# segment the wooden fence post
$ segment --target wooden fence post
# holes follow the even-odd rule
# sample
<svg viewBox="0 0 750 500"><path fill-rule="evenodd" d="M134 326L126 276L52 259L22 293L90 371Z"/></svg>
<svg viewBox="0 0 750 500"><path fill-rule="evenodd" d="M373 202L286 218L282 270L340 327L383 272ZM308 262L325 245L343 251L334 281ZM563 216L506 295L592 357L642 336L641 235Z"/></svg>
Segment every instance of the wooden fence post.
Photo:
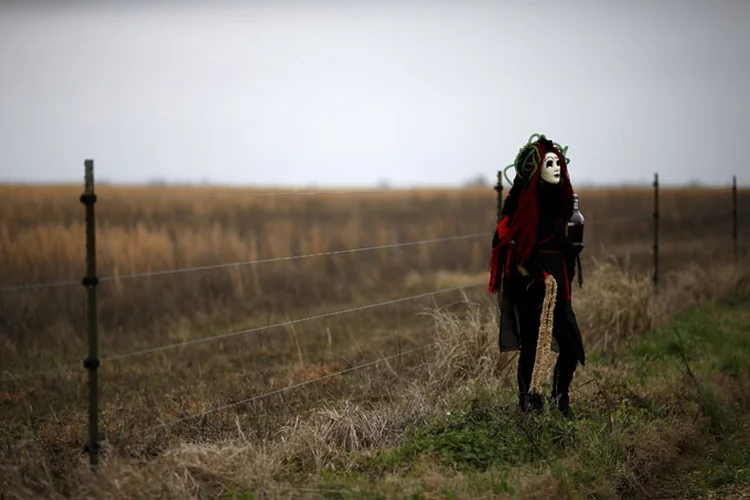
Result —
<svg viewBox="0 0 750 500"><path fill-rule="evenodd" d="M733 239L733 244L734 258L736 264L739 260L738 230L738 202L737 197L738 193L737 184L737 179L736 174L733 178L732 194L733 200L733 210L732 214L733 222L733 227L732 231Z"/></svg>
<svg viewBox="0 0 750 500"><path fill-rule="evenodd" d="M88 314L87 323L89 346L89 353L83 364L89 373L89 442L85 449L89 454L91 467L96 470L98 463L99 451L98 428L98 368L100 364L98 357L98 331L96 289L98 282L96 274L96 247L94 206L96 199L94 188L94 160L85 160L85 187L84 192L80 197L80 202L85 205L86 243L86 267L87 271L82 283L86 287L88 300L87 309Z"/></svg>
<svg viewBox="0 0 750 500"><path fill-rule="evenodd" d="M499 170L497 174L497 183L494 188L497 194L496 209L497 210L496 217L496 221L498 225L502 217L503 199L502 201L503 189L503 171ZM498 308L498 320L502 310L502 305L503 287L500 287L496 295L496 299Z"/></svg>
<svg viewBox="0 0 750 500"><path fill-rule="evenodd" d="M653 215L654 221L654 242L653 246L654 264L654 276L653 274L654 289L655 293L658 293L659 283L659 177L658 173L655 173L654 181L653 185L654 189L654 211Z"/></svg>
<svg viewBox="0 0 750 500"><path fill-rule="evenodd" d="M494 188L497 193L497 216L496 214L497 223L499 224L502 214L503 198L502 200L503 192L503 184L502 179L503 173L501 169L497 174L497 183Z"/></svg>

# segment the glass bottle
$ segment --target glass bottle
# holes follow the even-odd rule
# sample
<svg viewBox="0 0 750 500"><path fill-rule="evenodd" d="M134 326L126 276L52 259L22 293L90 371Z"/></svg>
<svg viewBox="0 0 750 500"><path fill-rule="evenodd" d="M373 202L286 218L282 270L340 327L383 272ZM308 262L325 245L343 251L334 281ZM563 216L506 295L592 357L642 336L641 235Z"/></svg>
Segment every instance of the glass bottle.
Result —
<svg viewBox="0 0 750 500"><path fill-rule="evenodd" d="M577 194L573 194L573 213L567 225L567 235L570 243L576 246L583 246L584 223L585 219L579 208L579 197Z"/></svg>

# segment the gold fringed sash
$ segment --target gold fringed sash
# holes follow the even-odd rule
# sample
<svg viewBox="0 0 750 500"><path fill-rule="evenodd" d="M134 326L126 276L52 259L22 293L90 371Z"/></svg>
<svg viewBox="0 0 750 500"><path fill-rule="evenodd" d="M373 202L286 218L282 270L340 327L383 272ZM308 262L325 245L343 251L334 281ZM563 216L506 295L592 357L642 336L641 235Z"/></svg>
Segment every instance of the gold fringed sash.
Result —
<svg viewBox="0 0 750 500"><path fill-rule="evenodd" d="M547 276L545 280L545 286L546 290L544 300L540 321L540 326L536 351L535 360L530 388L530 393L542 394L542 385L544 378L548 372L554 320L554 313L557 294L557 284L554 276Z"/></svg>

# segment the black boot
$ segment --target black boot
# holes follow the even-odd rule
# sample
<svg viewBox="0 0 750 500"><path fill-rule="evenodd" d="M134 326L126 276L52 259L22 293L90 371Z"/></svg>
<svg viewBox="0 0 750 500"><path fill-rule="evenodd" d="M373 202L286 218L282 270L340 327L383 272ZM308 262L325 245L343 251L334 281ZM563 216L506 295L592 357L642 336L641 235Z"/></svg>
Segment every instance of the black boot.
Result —
<svg viewBox="0 0 750 500"><path fill-rule="evenodd" d="M530 393L526 395L525 401L524 412L530 412L538 414L543 412L544 406L544 400L541 394L534 393Z"/></svg>
<svg viewBox="0 0 750 500"><path fill-rule="evenodd" d="M577 364L577 359L573 350L568 348L565 344L561 344L561 352L556 363L553 376L552 399L553 403L563 415L566 419L575 420L575 417L570 408L569 401L569 390Z"/></svg>
<svg viewBox="0 0 750 500"><path fill-rule="evenodd" d="M575 416L570 407L569 402L569 395L567 392L558 395L552 399L556 405L558 409L566 419L571 420L576 420Z"/></svg>
<svg viewBox="0 0 750 500"><path fill-rule="evenodd" d="M529 384L533 367L534 358L529 355L527 351L522 351L519 357L517 376L518 389L519 405L522 412L528 411L529 401Z"/></svg>

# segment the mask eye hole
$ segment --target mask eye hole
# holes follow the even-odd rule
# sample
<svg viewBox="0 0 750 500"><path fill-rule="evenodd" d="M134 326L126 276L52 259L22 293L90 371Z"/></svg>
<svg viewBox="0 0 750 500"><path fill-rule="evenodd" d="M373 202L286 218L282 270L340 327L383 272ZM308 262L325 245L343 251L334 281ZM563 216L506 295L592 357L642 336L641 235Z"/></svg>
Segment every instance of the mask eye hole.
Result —
<svg viewBox="0 0 750 500"><path fill-rule="evenodd" d="M553 162L551 159L547 161L546 166L548 168L552 168L553 164Z"/></svg>

